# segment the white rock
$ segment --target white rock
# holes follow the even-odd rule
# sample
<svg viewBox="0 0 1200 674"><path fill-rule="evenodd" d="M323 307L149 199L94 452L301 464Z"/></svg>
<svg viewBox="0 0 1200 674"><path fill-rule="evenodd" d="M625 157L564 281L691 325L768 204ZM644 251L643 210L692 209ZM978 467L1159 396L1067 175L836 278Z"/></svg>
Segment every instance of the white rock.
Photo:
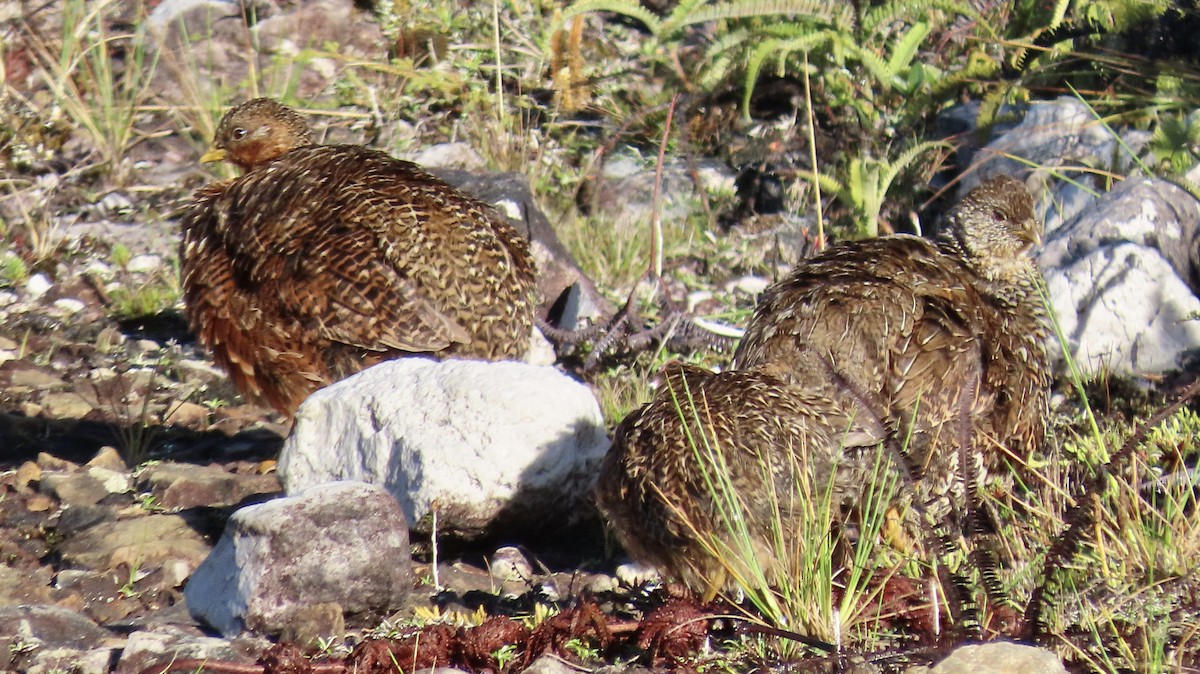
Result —
<svg viewBox="0 0 1200 674"><path fill-rule="evenodd" d="M54 307L65 314L75 314L80 312L87 306L84 302L78 299L72 298L59 298L52 303Z"/></svg>
<svg viewBox="0 0 1200 674"><path fill-rule="evenodd" d="M165 666L179 659L219 660L239 662L246 665L253 664L253 658L240 651L237 646L247 647L246 640L239 643L220 638L200 636L171 625L157 625L152 629L140 630L129 635L124 644L116 672L140 672L151 666ZM270 644L262 644L263 649Z"/></svg>
<svg viewBox="0 0 1200 674"><path fill-rule="evenodd" d="M411 161L425 167L456 168L475 171L483 169L486 165L481 156L469 144L461 142L449 142L436 144L423 148L405 157Z"/></svg>
<svg viewBox="0 0 1200 674"><path fill-rule="evenodd" d="M445 361L407 358L383 363L315 393L299 409L294 427L281 453L278 468L288 492L319 482L344 478L384 485L399 501L410 522L427 531L429 524L419 522L437 507L439 530L471 535L493 528L520 529L554 529L574 521L590 500L595 471L609 444L598 404L589 389L552 368L513 362Z"/></svg>
<svg viewBox="0 0 1200 674"><path fill-rule="evenodd" d="M192 576L184 591L190 613L227 636L235 636L245 628L268 634L279 634L299 611L314 604L335 603L350 613L393 610L401 606L410 589L411 566L406 522L395 500L379 487L353 482L341 482L313 486L288 497L238 509L229 521L220 541Z"/></svg>
<svg viewBox="0 0 1200 674"><path fill-rule="evenodd" d="M932 668L918 667L910 668L907 674L1066 674L1067 671L1058 656L1052 652L1032 646L998 641L984 644L961 646Z"/></svg>
<svg viewBox="0 0 1200 674"><path fill-rule="evenodd" d="M156 270L163 266L163 261L160 255L144 254L140 254L131 257L125 267L128 272L148 272Z"/></svg>
<svg viewBox="0 0 1200 674"><path fill-rule="evenodd" d="M84 275L94 277L107 282L113 277L114 273L112 267L108 264L99 260L90 260L85 268Z"/></svg>
<svg viewBox="0 0 1200 674"><path fill-rule="evenodd" d="M25 285L25 289L29 296L34 299L39 298L47 293L53 285L50 280L44 273L39 273L33 275L28 278Z"/></svg>
<svg viewBox="0 0 1200 674"><path fill-rule="evenodd" d="M1154 373L1180 367L1183 354L1200 347L1200 301L1177 271L1190 265L1200 237L1200 203L1181 189L1163 181L1130 178L1049 235L1039 258L1050 299L1074 359L1084 372ZM1056 339L1050 345L1053 351L1060 351Z"/></svg>

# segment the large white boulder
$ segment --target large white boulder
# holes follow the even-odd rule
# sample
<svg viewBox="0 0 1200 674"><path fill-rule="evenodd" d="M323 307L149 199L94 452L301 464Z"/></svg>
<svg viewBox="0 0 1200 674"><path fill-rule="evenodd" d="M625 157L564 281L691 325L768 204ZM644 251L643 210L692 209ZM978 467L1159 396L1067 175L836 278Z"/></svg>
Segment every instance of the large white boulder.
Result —
<svg viewBox="0 0 1200 674"><path fill-rule="evenodd" d="M299 409L292 432L281 453L278 467L287 492L328 480L358 480L384 486L399 502L415 529L430 531L430 514L436 510L438 532L467 536L516 532L544 532L572 524L588 511L595 471L609 444L599 406L589 388L550 367L514 362L447 361L407 358L383 363L315 393Z"/></svg>

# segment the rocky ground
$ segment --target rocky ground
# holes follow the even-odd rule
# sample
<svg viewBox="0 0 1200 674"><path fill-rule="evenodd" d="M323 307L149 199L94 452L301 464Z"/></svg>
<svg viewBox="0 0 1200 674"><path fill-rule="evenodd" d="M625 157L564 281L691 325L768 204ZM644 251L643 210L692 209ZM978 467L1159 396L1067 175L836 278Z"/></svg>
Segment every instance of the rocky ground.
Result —
<svg viewBox="0 0 1200 674"><path fill-rule="evenodd" d="M701 668L860 671L900 670L941 658L953 640L933 645L935 628L906 604L921 589L899 581L883 587L898 628L922 641L905 659L803 657L782 666L745 647L732 655L707 646L747 635L738 622L709 619L729 606L703 607L626 572L594 519L558 538L481 542L436 548L418 534L412 542L413 567L403 610L346 616L328 605L312 607L282 634L225 639L188 613L183 590L240 507L278 498L282 489L275 462L290 428L276 412L244 403L193 340L178 302L177 225L189 193L216 176L195 164L207 133L173 58L190 50L208 55L195 74L239 91L248 71L275 66L289 36L302 34L340 45L343 57L385 59L380 29L349 2L265 3L254 29L266 47L244 60L241 4L166 1L151 4L146 23L172 45L184 15L191 35L210 28L212 36L165 52L135 143L102 176L87 135L38 118L43 139L17 147L1 124L0 259L0 671L133 673L175 651L190 657L249 664L267 652L266 671L308 671L287 644L334 659L326 670L383 671L407 654L413 667L449 664L472 671ZM1168 370L1200 342L1196 278L1200 209L1182 190L1163 181L1130 181L1104 195L1047 177L1041 206L1049 231L1043 266L1073 354L1086 365L1129 373ZM752 214L731 229L705 228L708 249L676 251L667 261L669 294L680 304L717 315L733 304L745 311L773 275L806 253L812 238L800 217ZM778 176L759 192L740 189L726 162L697 159L684 151L664 158L662 199L656 202L654 167L617 155L582 183L578 210L606 215L620 238L643 238L617 226L660 208L667 223L699 218L708 192L741 193L730 213L763 210ZM336 111L320 119L327 141L417 146L409 156L426 164L479 169L484 163L468 143L443 143L461 132L454 106L420 108L412 123L376 125L381 116L364 94L351 105L334 104L338 60L319 54L296 76L294 96ZM1104 166L1119 151L1073 99L1032 105L1025 127L998 134L966 179L1028 168L1004 157L1016 154L1040 165ZM538 248L548 301L571 283L581 282L583 314L607 316L637 279L599 293L568 259L549 220L537 213L527 179L510 175L473 182L468 189L490 199L489 186L503 185ZM6 112L20 118L55 106L26 43L5 53ZM939 671L981 671L980 659L1011 671L1059 671L1057 657L1035 651L1036 665L973 650ZM791 127L783 136L723 138L719 144L789 146L799 133ZM1182 590L1161 602L1181 624L1198 603L1179 600ZM627 378L631 405L648 386L639 372ZM7 6L0 9L4 26L22 25L23 17ZM111 12L114 26L131 20L120 6ZM49 35L58 31L54 18L38 15ZM1132 225L1114 232L1113 212ZM972 117L970 104L947 113ZM546 155L538 161L552 166L563 157ZM572 248L587 254L591 240Z"/></svg>

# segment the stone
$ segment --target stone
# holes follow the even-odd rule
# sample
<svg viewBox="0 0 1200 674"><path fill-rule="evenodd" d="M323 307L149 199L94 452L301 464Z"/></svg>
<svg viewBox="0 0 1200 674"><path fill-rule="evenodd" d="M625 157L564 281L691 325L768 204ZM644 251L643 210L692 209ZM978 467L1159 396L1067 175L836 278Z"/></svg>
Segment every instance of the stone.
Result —
<svg viewBox="0 0 1200 674"><path fill-rule="evenodd" d="M16 389L24 389L30 391L52 391L66 387L66 382L59 376L45 369L29 365L23 361L10 361L14 366L10 372L9 387Z"/></svg>
<svg viewBox="0 0 1200 674"><path fill-rule="evenodd" d="M1084 373L1147 374L1179 368L1184 357L1200 349L1200 299L1186 281L1200 282L1195 254L1200 242L1200 202L1179 188L1163 180L1128 179L1047 236L1039 261L1054 310L1073 358ZM1052 339L1051 350L1060 348Z"/></svg>
<svg viewBox="0 0 1200 674"><path fill-rule="evenodd" d="M110 633L78 613L55 606L36 605L0 606L0 671L31 671L32 664L46 657L48 651L58 651L77 654L101 647Z"/></svg>
<svg viewBox="0 0 1200 674"><path fill-rule="evenodd" d="M125 472L128 471L128 466L116 448L107 445L101 448L91 460L87 462L86 466L94 468L101 468L113 471Z"/></svg>
<svg viewBox="0 0 1200 674"><path fill-rule="evenodd" d="M341 643L346 633L344 611L341 605L335 602L323 602L302 607L289 617L280 634L279 642L296 644L303 649L310 649L323 641L327 643Z"/></svg>
<svg viewBox="0 0 1200 674"><path fill-rule="evenodd" d="M102 522L69 536L60 548L64 561L84 569L111 570L124 563L130 568L155 565L174 560L183 560L196 568L209 552L209 544L181 515L153 514L129 519Z"/></svg>
<svg viewBox="0 0 1200 674"><path fill-rule="evenodd" d="M52 473L44 473L41 482L41 491L52 494L62 501L64 505L73 506L86 506L95 505L109 493L102 481L83 471L70 474Z"/></svg>
<svg viewBox="0 0 1200 674"><path fill-rule="evenodd" d="M56 419L82 419L95 408L88 401L75 392L50 392L43 396L41 402L46 416Z"/></svg>
<svg viewBox="0 0 1200 674"><path fill-rule="evenodd" d="M50 582L53 575L53 569L48 566L38 566L35 570L13 568L8 566L0 565L0 607L27 604L47 604L51 602Z"/></svg>
<svg viewBox="0 0 1200 674"><path fill-rule="evenodd" d="M932 667L912 667L907 670L907 674L1067 674L1066 670L1058 656L1052 652L1031 646L1009 642L997 641L983 644L960 646L947 657Z"/></svg>
<svg viewBox="0 0 1200 674"><path fill-rule="evenodd" d="M306 607L337 602L348 613L394 610L403 604L411 588L411 567L406 520L397 502L381 487L352 482L341 482L312 486L287 497L239 509L230 519L219 542L185 587L185 597L192 615L228 637L247 629L266 634L280 634Z"/></svg>
<svg viewBox="0 0 1200 674"><path fill-rule="evenodd" d="M87 306L85 302L75 298L59 298L53 302L53 306L63 314L68 315L76 314L82 312Z"/></svg>
<svg viewBox="0 0 1200 674"><path fill-rule="evenodd" d="M436 508L438 532L470 537L502 530L507 534L555 531L581 520L589 510L596 469L609 444L599 406L589 388L554 369L512 362L444 361L408 358L383 363L315 393L298 410L294 428L279 457L279 471L288 493L328 480L359 480L384 486L396 497L413 527L428 532L432 525L427 518Z"/></svg>
<svg viewBox="0 0 1200 674"><path fill-rule="evenodd" d="M239 648L242 644L224 639L204 636L169 626L157 626L153 629L135 631L128 636L115 670L116 674L137 674L152 666L164 666L177 660L190 659L216 661L226 661L248 665L253 664L259 655L267 647L266 643L249 643L250 648Z"/></svg>
<svg viewBox="0 0 1200 674"><path fill-rule="evenodd" d="M19 493L29 491L31 483L40 482L43 474L42 469L35 463L31 461L25 461L17 468L15 477L14 484Z"/></svg>
<svg viewBox="0 0 1200 674"><path fill-rule="evenodd" d="M30 276L26 281L25 289L31 299L38 299L47 293L52 287L52 283L48 277L43 273L39 273Z"/></svg>
<svg viewBox="0 0 1200 674"><path fill-rule="evenodd" d="M130 258L125 267L128 272L151 272L159 269L164 266L162 258L158 255L146 254L139 254Z"/></svg>
<svg viewBox="0 0 1200 674"><path fill-rule="evenodd" d="M219 466L200 466L188 464L164 463L146 469L141 477L142 488L149 488L161 506L170 509L182 509L200 506L225 506L237 504L247 496L258 493L274 493L280 490L276 476L236 475Z"/></svg>
<svg viewBox="0 0 1200 674"><path fill-rule="evenodd" d="M576 666L566 661L562 658L551 654L545 654L536 659L524 670L523 674L573 674L578 671Z"/></svg>

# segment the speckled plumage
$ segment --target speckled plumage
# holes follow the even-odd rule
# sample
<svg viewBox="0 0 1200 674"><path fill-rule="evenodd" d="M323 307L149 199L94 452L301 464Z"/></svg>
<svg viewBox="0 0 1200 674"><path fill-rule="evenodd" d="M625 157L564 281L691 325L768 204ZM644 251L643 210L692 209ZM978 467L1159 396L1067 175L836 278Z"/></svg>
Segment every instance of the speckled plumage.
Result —
<svg viewBox="0 0 1200 674"><path fill-rule="evenodd" d="M976 189L950 212L946 233L935 240L898 236L840 244L805 262L763 296L735 356L736 369L718 374L676 365L666 369L666 382L652 401L622 420L600 469L596 499L629 554L709 596L731 584L729 573L745 574L745 568L727 569L719 559L736 564L737 555L716 553L712 547L732 545L709 479L713 471L697 453L714 436L722 447L730 490L744 505L744 522L757 560L772 581L781 571L773 520L783 526L783 536L798 540L807 504L770 498L771 493L794 495L796 469L819 490L832 482L846 516L871 482L884 444L909 447L907 462L919 478L916 494L900 494L901 501L917 500L939 519L960 507L966 485L958 465L965 452L977 476L1000 463L1004 447L1020 458L1035 450L1044 435L1050 374L1045 348L1044 310L1036 289L1039 274L1028 251L1041 235L1027 190L1013 178L997 178Z"/></svg>
<svg viewBox="0 0 1200 674"><path fill-rule="evenodd" d="M710 484L728 484L728 495L740 501L741 518L758 564L771 580L784 570L775 565L781 556L774 548L779 527L775 525L777 514L785 529L781 535L787 538L810 504L797 502L798 470L818 492L826 488L835 471L862 464L842 459L847 455L879 444L884 432L875 420L863 417L829 399L789 383L775 365L718 373L674 363L663 370L664 382L653 400L627 416L615 431L613 444L600 467L595 498L625 549L640 562L650 564L708 598L732 586L735 575L750 578L747 566L738 565L738 554L715 554L714 547L735 550L739 544L730 533L730 509ZM851 476L835 478L838 485L863 484ZM736 566L727 570L718 557Z"/></svg>
<svg viewBox="0 0 1200 674"><path fill-rule="evenodd" d="M1042 441L1046 423L1051 372L1045 347L1045 312L1037 288L1040 276L1030 250L1040 239L1041 227L1034 214L1032 199L1021 181L1002 175L978 186L950 211L944 231L934 240L902 235L840 244L799 265L788 277L769 289L761 300L734 357L738 368L773 363L785 366L796 381L835 400L865 404L888 423L890 434L910 449L913 463L923 475L921 494L939 516L949 511L965 485L959 478L960 449L968 453L972 480L1001 464L1006 449L1019 459L1029 456Z"/></svg>
<svg viewBox="0 0 1200 674"><path fill-rule="evenodd" d="M529 344L534 313L535 273L528 246L504 218L487 205L455 189L411 163L357 145L314 145L303 117L270 99L254 99L227 112L219 126L213 148L202 160L227 159L245 171L241 177L208 185L197 192L182 222L181 260L184 296L192 328L245 397L268 403L289 417L311 392L382 360L414 354L492 359L522 358Z"/></svg>

